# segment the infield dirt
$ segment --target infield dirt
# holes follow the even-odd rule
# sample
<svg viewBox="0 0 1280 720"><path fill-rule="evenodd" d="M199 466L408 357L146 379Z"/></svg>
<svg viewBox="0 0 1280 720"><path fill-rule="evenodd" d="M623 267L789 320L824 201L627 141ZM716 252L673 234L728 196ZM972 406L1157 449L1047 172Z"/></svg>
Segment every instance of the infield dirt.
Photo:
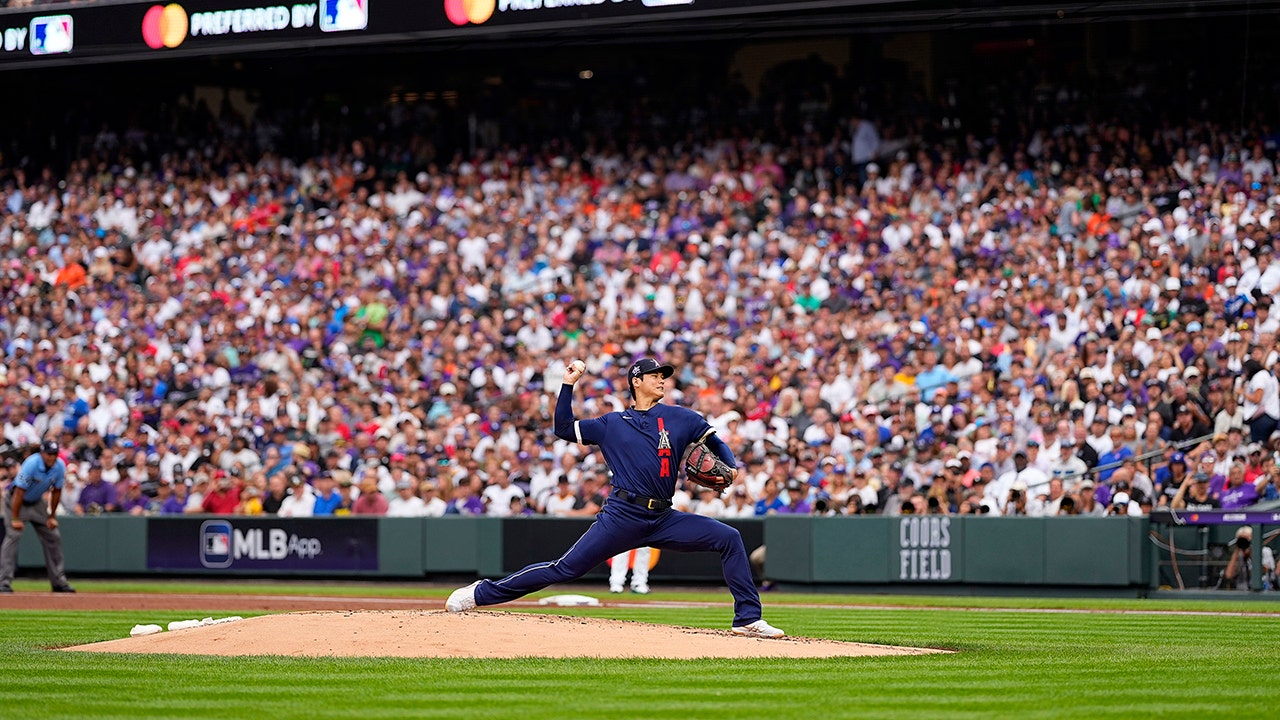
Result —
<svg viewBox="0 0 1280 720"><path fill-rule="evenodd" d="M930 654L945 651L798 638L771 640L738 637L726 631L677 627L608 619L487 611L452 614L443 611L403 610L293 612L261 616L237 621L65 648L69 651L245 656L250 655L380 657L491 658L540 657L653 658L670 659L780 657L804 658Z"/></svg>

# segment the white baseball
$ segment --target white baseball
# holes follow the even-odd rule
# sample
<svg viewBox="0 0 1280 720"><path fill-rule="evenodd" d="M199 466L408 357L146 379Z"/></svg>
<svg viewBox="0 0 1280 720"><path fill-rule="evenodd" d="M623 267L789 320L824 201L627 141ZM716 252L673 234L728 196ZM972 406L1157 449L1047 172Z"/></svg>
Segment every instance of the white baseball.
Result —
<svg viewBox="0 0 1280 720"><path fill-rule="evenodd" d="M586 367L585 362L581 360L575 360L571 363L571 367L579 373L585 373Z"/></svg>

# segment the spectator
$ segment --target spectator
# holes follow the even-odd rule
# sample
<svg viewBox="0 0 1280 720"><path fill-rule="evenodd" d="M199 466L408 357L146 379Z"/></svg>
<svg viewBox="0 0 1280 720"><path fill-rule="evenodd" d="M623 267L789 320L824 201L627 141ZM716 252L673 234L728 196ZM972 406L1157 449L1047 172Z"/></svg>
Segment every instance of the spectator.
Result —
<svg viewBox="0 0 1280 720"><path fill-rule="evenodd" d="M807 515L812 513L812 505L809 501L810 486L795 479L787 482L786 489L786 503L775 511L779 514Z"/></svg>
<svg viewBox="0 0 1280 720"><path fill-rule="evenodd" d="M761 516L783 512L783 508L787 505L787 501L780 497L779 489L775 480L771 477L764 484L762 497L756 502L755 509L755 515Z"/></svg>
<svg viewBox="0 0 1280 720"><path fill-rule="evenodd" d="M1132 499L1127 491L1119 491L1114 495L1106 512L1107 516L1141 516L1143 512L1138 502Z"/></svg>
<svg viewBox="0 0 1280 720"><path fill-rule="evenodd" d="M1250 359L1244 362L1242 377L1245 383L1242 393L1244 401L1242 409L1249 429L1251 442L1268 442L1280 421L1280 386L1275 377L1256 360Z"/></svg>
<svg viewBox="0 0 1280 720"><path fill-rule="evenodd" d="M568 514L575 516L595 516L603 506L605 501L602 478L594 473L582 476L582 485L578 492L573 509Z"/></svg>
<svg viewBox="0 0 1280 720"><path fill-rule="evenodd" d="M1246 590L1250 589L1251 575L1251 566L1254 550L1252 546L1253 534L1251 526L1242 526L1236 531L1233 550L1223 573L1220 585L1223 589L1233 589ZM1263 579L1264 587L1275 587L1276 565L1273 551L1263 543L1261 546Z"/></svg>
<svg viewBox="0 0 1280 720"><path fill-rule="evenodd" d="M503 517L510 515L511 503L513 499L525 499L525 493L519 486L515 484L513 475L502 471L499 475L496 483L490 485L484 489L482 499L486 509L485 513L490 516Z"/></svg>
<svg viewBox="0 0 1280 720"><path fill-rule="evenodd" d="M755 508L750 499L748 490L743 486L735 486L729 492L729 501L726 505L721 517L725 519L751 517L755 517Z"/></svg>
<svg viewBox="0 0 1280 720"><path fill-rule="evenodd" d="M1010 492L1018 483L1022 486L1019 493L1025 496L1033 486L1038 489L1042 487L1047 490L1049 479L1042 471L1028 466L1028 457L1025 450L1019 450L1013 454L1013 468L988 486L984 492L986 497L995 499L1003 508L1011 496Z"/></svg>
<svg viewBox="0 0 1280 720"><path fill-rule="evenodd" d="M331 471L338 484L338 492L340 496L340 502L338 507L334 512L334 516L349 516L357 498L357 490L350 474L346 471L341 470Z"/></svg>
<svg viewBox="0 0 1280 720"><path fill-rule="evenodd" d="M120 510L115 486L104 481L101 463L91 462L85 484L80 493L75 510L77 515L93 515L116 512Z"/></svg>
<svg viewBox="0 0 1280 720"><path fill-rule="evenodd" d="M285 502L289 495L285 477L281 475L276 475L269 480L267 492L261 499L264 514L274 515L279 514Z"/></svg>
<svg viewBox="0 0 1280 720"><path fill-rule="evenodd" d="M1190 484L1185 482L1171 503L1171 507L1175 510L1200 511L1221 509L1219 498L1210 493L1210 476L1205 472L1201 471L1193 474Z"/></svg>
<svg viewBox="0 0 1280 720"><path fill-rule="evenodd" d="M557 481L555 493L546 500L545 507L545 514L553 516L566 516L570 514L578 500L566 475L560 475Z"/></svg>
<svg viewBox="0 0 1280 720"><path fill-rule="evenodd" d="M125 483L125 491L120 499L120 512L132 515L144 515L148 512L150 501L148 497L142 494L141 485L138 480L130 480Z"/></svg>
<svg viewBox="0 0 1280 720"><path fill-rule="evenodd" d="M405 478L396 483L396 496L389 500L386 515L390 517L422 517L426 515L427 506L424 500L416 494L413 482Z"/></svg>
<svg viewBox="0 0 1280 720"><path fill-rule="evenodd" d="M1250 506L1258 502L1258 494L1254 484L1245 480L1245 466L1238 462L1233 464L1228 472L1227 481L1220 498L1220 505L1223 510L1236 510Z"/></svg>
<svg viewBox="0 0 1280 720"><path fill-rule="evenodd" d="M1063 482L1060 478L1056 477L1049 482L1047 497L1044 500L1044 506L1043 515L1048 516L1056 516L1062 514L1061 507L1063 501L1071 498L1065 493ZM1070 506L1074 511L1074 500L1071 500Z"/></svg>
<svg viewBox="0 0 1280 720"><path fill-rule="evenodd" d="M336 483L332 475L328 473L323 473L315 479L313 497L312 516L333 516L342 504L342 497L337 491Z"/></svg>
<svg viewBox="0 0 1280 720"><path fill-rule="evenodd" d="M423 501L423 515L429 517L440 517L445 514L447 506L444 500L439 497L439 489L436 483L432 481L424 481L420 487L420 496Z"/></svg>
<svg viewBox="0 0 1280 720"><path fill-rule="evenodd" d="M316 498L310 487L303 482L301 478L295 477L292 482L289 496L283 500L277 514L281 517L313 517Z"/></svg>
<svg viewBox="0 0 1280 720"><path fill-rule="evenodd" d="M698 499L694 508L696 514L714 518L723 518L726 508L725 504L721 498L720 493L713 489L704 487L698 488Z"/></svg>
<svg viewBox="0 0 1280 720"><path fill-rule="evenodd" d="M255 516L264 514L263 506L260 492L256 486L248 486L242 489L239 505L236 510L236 514L242 515Z"/></svg>
<svg viewBox="0 0 1280 720"><path fill-rule="evenodd" d="M1097 501L1095 495L1095 483L1091 480L1086 479L1080 484L1079 493L1079 498L1075 504L1076 508L1076 514L1084 516L1101 516L1107 514L1107 507Z"/></svg>
<svg viewBox="0 0 1280 720"><path fill-rule="evenodd" d="M184 513L187 505L189 494L188 486L184 483L178 483L173 486L172 494L160 504L159 513L165 515L180 515Z"/></svg>
<svg viewBox="0 0 1280 720"><path fill-rule="evenodd" d="M204 496L201 506L202 511L207 514L214 514L227 515L236 513L240 503L241 488L235 485L231 477L225 475L217 479L216 485Z"/></svg>
<svg viewBox="0 0 1280 720"><path fill-rule="evenodd" d="M194 482L188 495L187 503L184 509L184 513L189 514L198 514L204 512L203 507L205 496L208 494L210 482L208 476L203 473L197 473L194 477Z"/></svg>
<svg viewBox="0 0 1280 720"><path fill-rule="evenodd" d="M1255 487L1261 501L1268 502L1280 499L1280 470L1273 455L1268 457L1265 466L1265 473L1257 478Z"/></svg>
<svg viewBox="0 0 1280 720"><path fill-rule="evenodd" d="M457 485L453 492L453 496L446 511L449 514L474 515L485 515L485 507L482 500L475 494L473 481L465 480Z"/></svg>
<svg viewBox="0 0 1280 720"><path fill-rule="evenodd" d="M1170 457L1166 467L1156 470L1156 492L1158 497L1157 505L1163 507L1168 506L1186 481L1188 477L1188 469L1185 454L1181 452L1174 452Z"/></svg>
<svg viewBox="0 0 1280 720"><path fill-rule="evenodd" d="M380 516L388 514L389 503L379 490L375 474L370 473L365 475L365 478L360 486L360 494L351 508L351 515L369 515Z"/></svg>

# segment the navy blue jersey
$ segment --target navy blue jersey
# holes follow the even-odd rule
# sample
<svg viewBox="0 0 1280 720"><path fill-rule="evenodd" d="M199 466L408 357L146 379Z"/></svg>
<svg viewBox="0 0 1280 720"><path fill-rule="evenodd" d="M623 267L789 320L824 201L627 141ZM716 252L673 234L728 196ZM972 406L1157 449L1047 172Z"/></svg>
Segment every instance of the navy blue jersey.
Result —
<svg viewBox="0 0 1280 720"><path fill-rule="evenodd" d="M706 439L711 450L732 467L736 463L729 448L714 435L715 431L701 415L683 407L659 404L645 411L637 411L634 407L586 420L575 420L572 411L572 385L563 385L556 408L555 431L557 436L569 441L598 445L613 475L612 485L641 496L663 499L672 497L686 447L691 443Z"/></svg>

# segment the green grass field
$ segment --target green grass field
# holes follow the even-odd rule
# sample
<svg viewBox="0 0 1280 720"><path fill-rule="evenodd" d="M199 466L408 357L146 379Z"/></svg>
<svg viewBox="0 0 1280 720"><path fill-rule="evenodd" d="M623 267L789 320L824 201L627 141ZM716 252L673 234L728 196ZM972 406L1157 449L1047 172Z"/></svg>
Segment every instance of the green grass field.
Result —
<svg viewBox="0 0 1280 720"><path fill-rule="evenodd" d="M956 649L955 655L821 660L604 661L579 659L469 660L226 658L60 653L47 648L119 638L140 619L137 612L3 611L0 615L0 718L118 717L259 718L289 717L588 718L811 718L815 716L872 718L1001 717L1265 717L1280 712L1280 604L1258 602L1029 600L926 597L773 594L766 596L766 618L795 636ZM421 595L426 608L438 608L446 591L403 587L234 583L79 583L82 592L253 592L267 594ZM550 612L723 629L727 621L727 594L667 592L654 598L726 602L712 608L601 608ZM200 615L191 611L146 612L146 621L161 623ZM1111 609L1123 612L1032 612L1032 608ZM1243 612L1249 615L1194 615L1169 613L1177 610ZM842 608L843 603L904 606L890 609ZM19 583L18 591L41 587Z"/></svg>

